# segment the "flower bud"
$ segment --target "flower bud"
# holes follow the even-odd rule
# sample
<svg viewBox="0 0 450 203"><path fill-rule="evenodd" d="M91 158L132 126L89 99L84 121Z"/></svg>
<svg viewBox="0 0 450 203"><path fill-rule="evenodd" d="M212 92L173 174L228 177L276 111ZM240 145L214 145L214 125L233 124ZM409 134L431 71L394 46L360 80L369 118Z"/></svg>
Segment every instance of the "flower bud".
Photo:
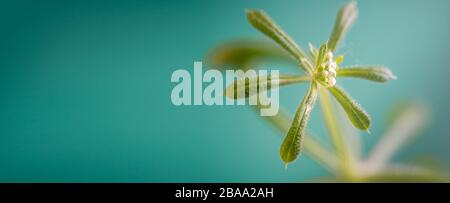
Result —
<svg viewBox="0 0 450 203"><path fill-rule="evenodd" d="M331 88L332 87L336 84L336 79L333 77L329 77L328 80L328 84Z"/></svg>
<svg viewBox="0 0 450 203"><path fill-rule="evenodd" d="M329 70L328 73L329 71L328 76L332 77L336 77L336 71L334 70Z"/></svg>
<svg viewBox="0 0 450 203"><path fill-rule="evenodd" d="M328 51L326 57L331 60L332 60L334 56L332 52L330 51Z"/></svg>

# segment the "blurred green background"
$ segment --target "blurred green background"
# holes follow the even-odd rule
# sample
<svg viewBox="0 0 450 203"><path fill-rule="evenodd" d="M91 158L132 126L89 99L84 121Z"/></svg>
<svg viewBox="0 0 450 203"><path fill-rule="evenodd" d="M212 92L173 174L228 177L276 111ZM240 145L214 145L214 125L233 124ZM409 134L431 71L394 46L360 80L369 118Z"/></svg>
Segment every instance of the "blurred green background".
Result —
<svg viewBox="0 0 450 203"><path fill-rule="evenodd" d="M258 1L79 1L1 1L0 6L0 182L293 182L309 180L324 176L327 172L305 155L286 170L277 153L281 140L277 132L256 116L249 108L240 106L172 106L170 94L174 85L170 81L171 73L178 68L192 69L194 61L203 60L206 53L219 43L240 37L263 38L262 34L253 29L246 20L244 9L249 8L263 8L300 44L306 47L308 42L319 44L328 38L338 9L346 0ZM446 163L450 162L448 146L450 126L448 122L450 95L448 89L450 72L449 41L450 31L450 0L426 0L366 1L362 0L357 2L361 14L339 50L347 55L344 64L384 64L389 66L400 79L383 85L357 80L338 80L373 117L372 135L360 134L369 148L384 131L386 113L395 102L409 100L420 101L431 107L432 119L420 140L401 153L396 159L407 159L413 155L430 155ZM287 87L281 91L281 101L292 113L303 95L304 87ZM317 108L308 127L325 140L326 134Z"/></svg>

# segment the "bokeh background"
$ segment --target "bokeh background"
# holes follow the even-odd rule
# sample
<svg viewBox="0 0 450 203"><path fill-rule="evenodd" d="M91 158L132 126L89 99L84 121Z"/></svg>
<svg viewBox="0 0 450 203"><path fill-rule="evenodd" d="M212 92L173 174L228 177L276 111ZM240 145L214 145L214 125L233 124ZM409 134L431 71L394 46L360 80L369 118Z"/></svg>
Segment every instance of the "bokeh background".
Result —
<svg viewBox="0 0 450 203"><path fill-rule="evenodd" d="M48 1L1 0L0 8L0 182L289 182L308 181L329 174L306 155L286 169L277 155L281 140L278 132L255 115L250 108L239 106L173 106L169 95L175 84L170 83L171 73L178 68L192 69L194 61L203 60L207 52L218 44L234 38L265 38L246 22L245 8L263 8L303 47L309 42L318 44L326 40L330 33L337 11L346 0L252 1L137 1L86 1ZM399 79L382 85L358 80L342 80L338 81L373 117L372 135L361 133L368 150L383 132L387 111L398 101L420 101L431 108L431 121L420 139L397 156L394 160L405 160L414 155L433 156L444 164L450 162L448 145L450 126L448 122L450 95L448 89L450 72L449 41L450 31L450 0L422 0L370 1L360 0L358 4L360 14L339 52L346 54L345 64L384 64L389 66ZM286 87L281 92L281 102L292 113L304 93L305 87ZM308 127L325 140L326 133L317 108Z"/></svg>

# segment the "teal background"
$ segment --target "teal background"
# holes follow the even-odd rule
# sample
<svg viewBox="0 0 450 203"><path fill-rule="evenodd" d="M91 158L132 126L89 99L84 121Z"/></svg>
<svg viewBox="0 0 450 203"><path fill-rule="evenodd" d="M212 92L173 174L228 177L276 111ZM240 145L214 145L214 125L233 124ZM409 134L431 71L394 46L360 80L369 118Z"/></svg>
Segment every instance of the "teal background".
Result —
<svg viewBox="0 0 450 203"><path fill-rule="evenodd" d="M170 81L171 73L178 68L192 69L194 61L203 59L207 51L219 43L241 37L263 38L262 34L253 29L246 20L244 8L263 8L303 47L309 42L318 44L326 40L331 30L337 10L347 1L172 1L7 1L1 0L0 8L0 182L292 182L312 180L329 174L306 155L285 170L277 154L281 140L277 132L256 116L249 108L239 106L173 106L169 96L174 85ZM385 113L395 102L407 100L421 101L429 105L432 111L432 120L420 140L401 153L396 159L403 160L416 154L429 154L447 164L450 160L448 146L450 126L448 122L450 95L448 90L450 70L449 65L450 1L446 0L358 1L360 15L340 50L346 57L345 64L387 64L400 79L386 84L378 84L356 80L338 80L351 95L361 103L372 116L374 121L371 135L361 134L368 147L383 133ZM304 93L304 87L289 87L281 91L281 102L292 112ZM308 128L325 138L318 107Z"/></svg>

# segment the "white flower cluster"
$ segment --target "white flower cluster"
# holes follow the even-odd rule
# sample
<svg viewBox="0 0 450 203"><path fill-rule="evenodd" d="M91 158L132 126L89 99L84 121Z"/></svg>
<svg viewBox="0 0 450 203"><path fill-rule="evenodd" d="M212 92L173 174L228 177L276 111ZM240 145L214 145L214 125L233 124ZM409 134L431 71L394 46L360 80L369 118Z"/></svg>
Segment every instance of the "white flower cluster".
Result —
<svg viewBox="0 0 450 203"><path fill-rule="evenodd" d="M328 52L326 55L326 57L325 61L321 66L319 70L320 78L324 83L331 87L333 87L336 83L336 71L337 65L335 61L333 59L333 54L332 52Z"/></svg>

